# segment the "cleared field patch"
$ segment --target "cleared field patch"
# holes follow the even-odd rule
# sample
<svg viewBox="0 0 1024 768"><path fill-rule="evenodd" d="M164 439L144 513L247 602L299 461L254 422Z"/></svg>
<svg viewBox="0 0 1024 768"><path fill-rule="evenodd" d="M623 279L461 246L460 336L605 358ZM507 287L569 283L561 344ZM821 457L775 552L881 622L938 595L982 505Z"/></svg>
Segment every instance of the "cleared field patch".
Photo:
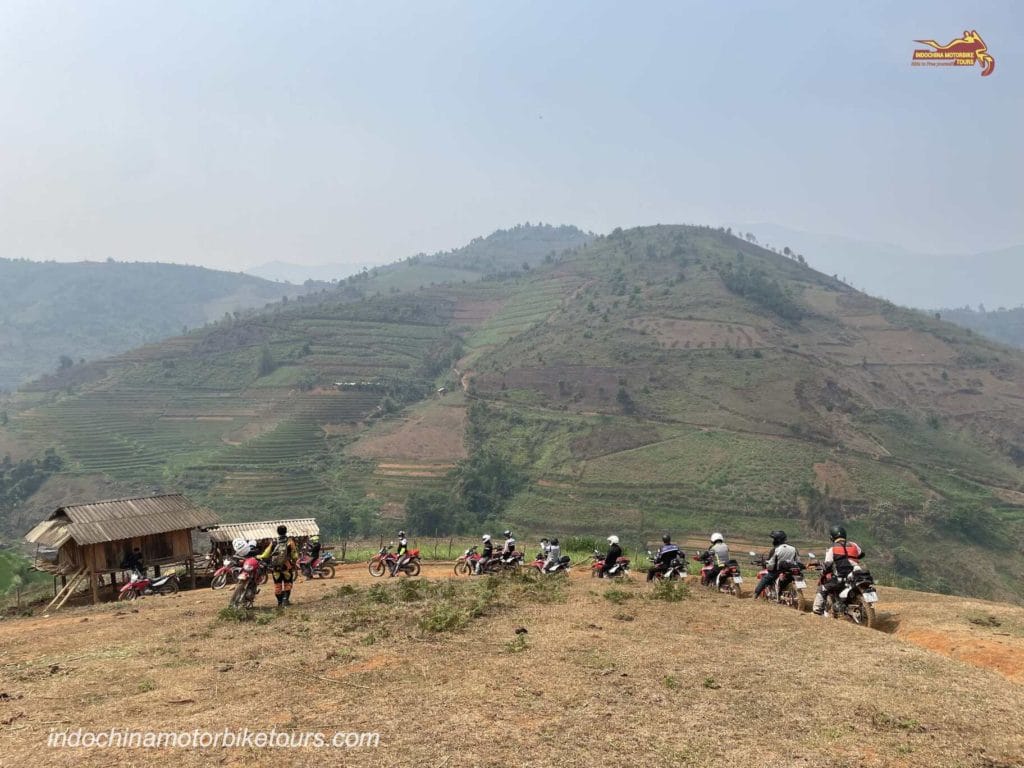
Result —
<svg viewBox="0 0 1024 768"><path fill-rule="evenodd" d="M350 455L368 458L445 462L453 462L465 458L467 454L463 439L466 427L466 411L463 405L449 405L443 402L432 402L411 410L405 419L387 421L346 448Z"/></svg>
<svg viewBox="0 0 1024 768"><path fill-rule="evenodd" d="M775 345L763 330L750 325L702 320L690 320L671 318L643 316L629 319L624 323L626 327L649 334L662 348L681 349L697 349L727 347L735 349L767 348Z"/></svg>

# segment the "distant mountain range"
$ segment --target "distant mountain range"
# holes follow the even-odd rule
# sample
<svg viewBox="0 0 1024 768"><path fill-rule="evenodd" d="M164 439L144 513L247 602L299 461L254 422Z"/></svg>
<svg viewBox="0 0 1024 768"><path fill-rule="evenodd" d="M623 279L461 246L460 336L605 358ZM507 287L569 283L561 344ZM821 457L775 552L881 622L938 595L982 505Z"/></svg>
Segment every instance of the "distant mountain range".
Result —
<svg viewBox="0 0 1024 768"><path fill-rule="evenodd" d="M741 233L752 232L760 245L769 245L780 250L787 247L804 256L811 267L829 275L836 274L859 289L902 305L927 309L983 304L990 309L1001 307L1014 308L1024 304L1024 245L972 254L931 254L916 252L891 244L870 242L834 235L804 232L769 223L733 225L733 229Z"/></svg>
<svg viewBox="0 0 1024 768"><path fill-rule="evenodd" d="M306 292L304 288L269 282L249 275L212 270L200 267L158 263L86 262L66 263L0 259L0 389L13 389L25 381L57 368L108 356L191 329L230 314L258 307Z"/></svg>

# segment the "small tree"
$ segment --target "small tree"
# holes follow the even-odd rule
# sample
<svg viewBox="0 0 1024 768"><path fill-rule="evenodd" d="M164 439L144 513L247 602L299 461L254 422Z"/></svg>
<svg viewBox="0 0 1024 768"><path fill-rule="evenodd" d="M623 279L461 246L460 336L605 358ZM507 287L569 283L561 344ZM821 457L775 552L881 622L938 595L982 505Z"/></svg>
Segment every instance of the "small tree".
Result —
<svg viewBox="0 0 1024 768"><path fill-rule="evenodd" d="M277 367L269 345L264 344L261 351L258 363L258 373L260 377L268 375L274 371Z"/></svg>
<svg viewBox="0 0 1024 768"><path fill-rule="evenodd" d="M74 362L70 356L66 355L61 355L59 358L59 369L63 371L73 366Z"/></svg>

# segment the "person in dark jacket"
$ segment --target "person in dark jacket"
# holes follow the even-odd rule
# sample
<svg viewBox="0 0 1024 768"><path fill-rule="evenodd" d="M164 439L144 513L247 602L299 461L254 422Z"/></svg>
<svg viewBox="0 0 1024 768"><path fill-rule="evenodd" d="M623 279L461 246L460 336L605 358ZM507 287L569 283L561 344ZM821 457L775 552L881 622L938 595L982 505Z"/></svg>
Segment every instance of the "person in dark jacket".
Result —
<svg viewBox="0 0 1024 768"><path fill-rule="evenodd" d="M658 572L664 572L675 559L679 556L680 552L679 547L672 543L669 533L662 536L663 543L656 556L652 567L648 570L647 577L647 581L652 581Z"/></svg>
<svg viewBox="0 0 1024 768"><path fill-rule="evenodd" d="M775 530L770 533L773 544L772 550L765 562L766 573L759 581L755 589L754 598L757 599L768 585L772 584L778 576L797 560L798 552L795 547L787 543L787 534L781 530Z"/></svg>
<svg viewBox="0 0 1024 768"><path fill-rule="evenodd" d="M622 550L619 544L619 537L615 535L611 535L607 539L609 546L600 574L602 578L606 576L622 555Z"/></svg>

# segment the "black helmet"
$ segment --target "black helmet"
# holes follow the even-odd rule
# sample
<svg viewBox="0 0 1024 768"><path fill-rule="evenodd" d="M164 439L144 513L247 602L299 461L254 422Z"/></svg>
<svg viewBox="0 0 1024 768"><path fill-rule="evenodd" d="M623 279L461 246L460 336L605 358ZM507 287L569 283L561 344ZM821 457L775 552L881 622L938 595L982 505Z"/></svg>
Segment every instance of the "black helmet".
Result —
<svg viewBox="0 0 1024 768"><path fill-rule="evenodd" d="M671 543L671 536L667 533L662 536L662 542L666 544Z"/></svg>
<svg viewBox="0 0 1024 768"><path fill-rule="evenodd" d="M829 535L832 540L842 539L846 539L847 534L845 527L838 525L832 525L829 530Z"/></svg>
<svg viewBox="0 0 1024 768"><path fill-rule="evenodd" d="M557 546L558 544L558 540L557 538L553 538L550 542L551 545L553 545Z"/></svg>
<svg viewBox="0 0 1024 768"><path fill-rule="evenodd" d="M287 535L287 527L283 524L277 526L277 533L279 536L283 536Z"/></svg>
<svg viewBox="0 0 1024 768"><path fill-rule="evenodd" d="M770 534L773 544L777 546L785 543L787 539L787 535L785 531L779 530L773 530Z"/></svg>

